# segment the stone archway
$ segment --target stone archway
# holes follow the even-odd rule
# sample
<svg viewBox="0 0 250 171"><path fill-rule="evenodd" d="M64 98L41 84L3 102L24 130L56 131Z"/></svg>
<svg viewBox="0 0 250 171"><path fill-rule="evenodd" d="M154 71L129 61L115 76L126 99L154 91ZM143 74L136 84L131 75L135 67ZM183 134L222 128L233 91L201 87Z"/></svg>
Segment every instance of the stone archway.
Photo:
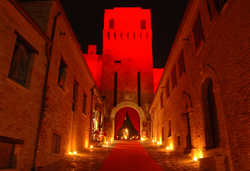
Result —
<svg viewBox="0 0 250 171"><path fill-rule="evenodd" d="M139 108L137 104L133 102L125 101L126 102L122 102L116 105L117 106L113 108L110 115L110 119L112 123L112 129L113 131L112 136L114 136L115 124L115 116L119 110L123 108L128 107L135 109L139 115L140 121L140 135L142 135L143 123L144 119L145 121L145 116L144 112L140 106ZM113 139L115 138L113 137L112 137Z"/></svg>

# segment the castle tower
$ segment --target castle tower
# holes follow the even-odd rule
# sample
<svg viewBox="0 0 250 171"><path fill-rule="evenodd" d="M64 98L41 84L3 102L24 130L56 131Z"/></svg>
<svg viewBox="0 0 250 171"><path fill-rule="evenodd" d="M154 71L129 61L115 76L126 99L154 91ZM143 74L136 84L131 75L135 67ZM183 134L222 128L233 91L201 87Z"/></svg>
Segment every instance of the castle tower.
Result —
<svg viewBox="0 0 250 171"><path fill-rule="evenodd" d="M110 113L110 120L114 119L117 111L122 108L126 107L130 107L134 109L139 113L140 121L140 135L144 129L149 133L149 124L145 124L149 121L148 109L153 97L154 90L153 85L153 70L152 47L151 13L149 9L142 9L138 6L133 8L122 8L106 9L104 17L103 42L103 51L102 80L101 91L102 95L106 97L106 105L107 109ZM114 130L115 121L113 121L112 129ZM144 122L144 128L142 125Z"/></svg>

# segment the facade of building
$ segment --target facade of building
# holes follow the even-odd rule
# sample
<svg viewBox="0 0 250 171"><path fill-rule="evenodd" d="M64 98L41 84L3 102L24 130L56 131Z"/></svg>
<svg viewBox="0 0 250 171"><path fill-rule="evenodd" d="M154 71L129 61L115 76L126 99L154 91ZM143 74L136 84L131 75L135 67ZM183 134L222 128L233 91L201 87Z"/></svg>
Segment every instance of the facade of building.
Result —
<svg viewBox="0 0 250 171"><path fill-rule="evenodd" d="M105 129L107 132L109 138L116 138L117 126L116 120L118 111L125 107L134 109L139 115L139 122L140 127L138 131L140 136L144 130L144 137L150 132L148 121L150 121L148 111L149 107L153 98L153 69L152 46L151 14L149 9L142 9L138 7L136 8L122 8L106 9L104 16L103 43L101 91L102 96L105 96L105 101L107 109L106 125L108 125Z"/></svg>
<svg viewBox="0 0 250 171"><path fill-rule="evenodd" d="M225 1L217 0L212 1L200 0L191 0L188 5L171 51L168 58L163 74L150 109L150 113L152 117L152 139L166 146L171 150L182 153L191 155L199 159L201 166L210 170L250 170L249 148L250 144L250 136L249 125L250 113L249 89L250 81L249 77L250 69L250 44L249 40L250 32L250 3L246 0L229 0Z"/></svg>
<svg viewBox="0 0 250 171"><path fill-rule="evenodd" d="M33 1L20 3L16 0L1 0L0 5L0 61L0 169L13 169L25 171L48 165L89 146L97 138L92 136L106 131L108 141L117 138L118 124L118 119L122 128L126 130L126 124L122 125L125 117L129 116L127 123L135 125L138 132L138 139L143 137L157 141L173 150L182 154L188 154L199 159L201 166L210 170L250 170L249 148L250 142L249 122L250 118L250 97L249 92L250 78L250 41L249 37L250 23L250 3L246 0L190 0L164 70L153 70L152 46L151 14L149 9L133 8L117 8L105 10L103 37L103 55L96 55L96 45L89 45L88 54L83 54L77 41L63 9L59 1ZM139 119L131 117L131 113Z"/></svg>
<svg viewBox="0 0 250 171"><path fill-rule="evenodd" d="M13 0L4 0L0 2L1 36L1 77L0 90L1 100L0 121L1 125L0 130L0 169L6 169L29 170L48 165L84 148L89 147L92 137L92 129L97 129L101 132L101 127L95 125L101 125L104 113L103 100L87 64L67 18L59 1L20 2ZM99 124L91 124L94 118Z"/></svg>

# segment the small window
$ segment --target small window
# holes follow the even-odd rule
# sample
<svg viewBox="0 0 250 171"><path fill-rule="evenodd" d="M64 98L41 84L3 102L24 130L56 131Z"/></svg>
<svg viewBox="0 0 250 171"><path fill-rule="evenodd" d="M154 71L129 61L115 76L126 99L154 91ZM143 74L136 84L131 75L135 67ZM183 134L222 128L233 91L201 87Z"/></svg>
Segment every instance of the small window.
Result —
<svg viewBox="0 0 250 171"><path fill-rule="evenodd" d="M183 51L180 56L178 61L179 67L179 71L180 77L184 74L185 70L184 57Z"/></svg>
<svg viewBox="0 0 250 171"><path fill-rule="evenodd" d="M169 84L169 79L166 84L166 98L169 98L170 97Z"/></svg>
<svg viewBox="0 0 250 171"><path fill-rule="evenodd" d="M82 114L83 112L86 116L86 112L87 100L87 96L84 92L83 95L83 101Z"/></svg>
<svg viewBox="0 0 250 171"><path fill-rule="evenodd" d="M160 99L160 103L162 109L163 107L163 93L162 93Z"/></svg>
<svg viewBox="0 0 250 171"><path fill-rule="evenodd" d="M146 29L146 20L141 20L141 29Z"/></svg>
<svg viewBox="0 0 250 171"><path fill-rule="evenodd" d="M177 84L176 74L176 70L175 65L174 67L171 74L172 78L172 88L174 88Z"/></svg>
<svg viewBox="0 0 250 171"><path fill-rule="evenodd" d="M195 41L196 50L198 50L198 49L203 41L204 41L204 36L202 26L200 15L201 14L199 14L197 19L193 28L193 32Z"/></svg>
<svg viewBox="0 0 250 171"><path fill-rule="evenodd" d="M72 111L75 111L76 105L77 96L78 88L78 84L75 80L73 86L73 93L72 106Z"/></svg>
<svg viewBox="0 0 250 171"><path fill-rule="evenodd" d="M57 135L58 134L53 133L52 146L52 153L59 154L60 154L60 148L61 140L61 136Z"/></svg>
<svg viewBox="0 0 250 171"><path fill-rule="evenodd" d="M25 41L24 38L18 36L16 40L16 42L12 59L9 72L8 77L24 87L29 88L29 85L31 77L32 67L32 63L34 55L34 53L39 53L33 49L30 44Z"/></svg>
<svg viewBox="0 0 250 171"><path fill-rule="evenodd" d="M67 69L66 65L61 58L60 63L59 72L58 81L58 85L62 88L64 88L66 80L66 69Z"/></svg>
<svg viewBox="0 0 250 171"><path fill-rule="evenodd" d="M212 19L217 13L217 12L221 11L221 10L227 1L228 0L207 0L209 13L210 15L210 19Z"/></svg>
<svg viewBox="0 0 250 171"><path fill-rule="evenodd" d="M181 144L180 140L180 136L181 135L177 136L178 146L182 145Z"/></svg>
<svg viewBox="0 0 250 171"><path fill-rule="evenodd" d="M171 137L171 120L169 120L169 128L168 137Z"/></svg>
<svg viewBox="0 0 250 171"><path fill-rule="evenodd" d="M110 19L109 22L109 29L114 29L114 19Z"/></svg>

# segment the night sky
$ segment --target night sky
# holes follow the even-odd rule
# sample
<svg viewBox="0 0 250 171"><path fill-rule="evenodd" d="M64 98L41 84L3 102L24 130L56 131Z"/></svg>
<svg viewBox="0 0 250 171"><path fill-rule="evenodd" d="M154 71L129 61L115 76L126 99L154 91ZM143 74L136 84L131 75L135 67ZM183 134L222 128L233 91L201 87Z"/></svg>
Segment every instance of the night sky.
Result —
<svg viewBox="0 0 250 171"><path fill-rule="evenodd" d="M97 44L97 54L102 54L102 35L104 15L104 9L112 9L115 7L140 7L143 9L151 9L151 20L153 36L153 52L154 68L164 68L167 58L172 46L188 1L189 0L121 0L82 0L74 1L64 0L60 0L62 4L76 36L78 41L82 48L83 53L87 53L88 44Z"/></svg>

